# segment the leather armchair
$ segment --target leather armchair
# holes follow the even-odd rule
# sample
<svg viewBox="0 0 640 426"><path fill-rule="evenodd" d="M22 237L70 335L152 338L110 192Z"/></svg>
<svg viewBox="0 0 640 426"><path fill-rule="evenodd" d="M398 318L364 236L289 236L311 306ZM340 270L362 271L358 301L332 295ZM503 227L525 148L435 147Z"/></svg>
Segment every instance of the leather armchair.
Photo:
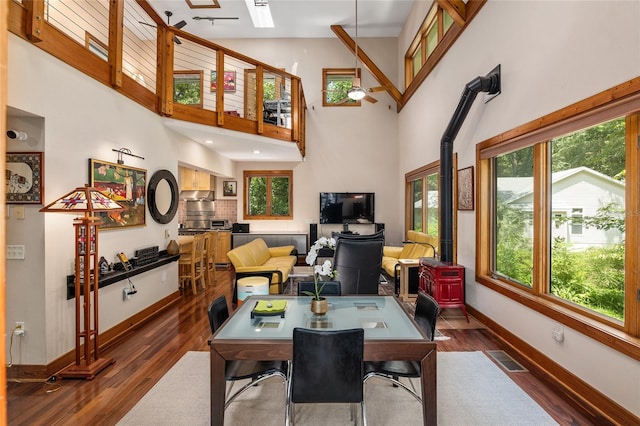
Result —
<svg viewBox="0 0 640 426"><path fill-rule="evenodd" d="M354 294L378 294L378 287L381 269L384 241L381 239L360 239L342 238L337 241L334 259L334 267L337 272L336 279L340 281L343 295Z"/></svg>

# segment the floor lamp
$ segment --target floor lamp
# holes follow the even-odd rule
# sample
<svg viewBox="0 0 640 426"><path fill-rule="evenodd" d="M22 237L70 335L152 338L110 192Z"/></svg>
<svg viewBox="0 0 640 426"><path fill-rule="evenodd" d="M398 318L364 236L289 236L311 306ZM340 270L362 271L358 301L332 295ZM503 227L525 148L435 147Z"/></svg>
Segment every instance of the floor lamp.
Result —
<svg viewBox="0 0 640 426"><path fill-rule="evenodd" d="M90 380L103 369L115 362L112 358L99 358L98 297L98 275L98 217L93 216L94 213L115 210L123 210L124 207L95 188L88 185L77 188L41 209L40 212L62 212L80 214L84 215L74 219L75 239L75 364L68 367L59 373L61 378L76 378ZM80 301L82 296L82 305Z"/></svg>

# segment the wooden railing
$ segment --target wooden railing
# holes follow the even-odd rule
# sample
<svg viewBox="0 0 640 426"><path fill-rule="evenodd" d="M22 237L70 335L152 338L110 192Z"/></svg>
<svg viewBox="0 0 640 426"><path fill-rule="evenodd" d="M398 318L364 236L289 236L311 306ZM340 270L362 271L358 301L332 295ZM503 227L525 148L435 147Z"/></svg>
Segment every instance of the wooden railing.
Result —
<svg viewBox="0 0 640 426"><path fill-rule="evenodd" d="M296 144L302 156L305 156L305 124L306 103L300 78L287 72L166 24L145 0L98 0L92 3L54 0L11 0L9 10L9 31L158 114L180 120L278 139Z"/></svg>

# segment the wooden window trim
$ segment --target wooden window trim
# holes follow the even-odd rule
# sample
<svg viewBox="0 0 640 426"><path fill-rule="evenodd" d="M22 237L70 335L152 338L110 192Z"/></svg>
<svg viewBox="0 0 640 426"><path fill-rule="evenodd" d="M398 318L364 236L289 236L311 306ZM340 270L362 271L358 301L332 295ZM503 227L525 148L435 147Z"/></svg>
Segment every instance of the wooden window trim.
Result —
<svg viewBox="0 0 640 426"><path fill-rule="evenodd" d="M537 158L538 169L534 170L534 179L548 176L548 171L539 168L548 162L547 141L551 138L622 116L627 116L626 171L626 205L627 217L640 210L640 156L637 141L640 136L638 125L640 113L640 78L636 78L557 111L508 131L477 145L476 150L477 169L476 266L476 282L545 316L577 331L636 360L640 360L640 310L636 296L640 288L637 278L640 268L640 254L637 248L640 242L640 226L636 221L628 220L626 229L625 272L625 324L566 302L548 293L546 289L546 273L549 254L546 242L550 237L543 232L535 238L546 240L544 244L536 243L535 263L542 265L534 275L534 286L529 290L492 275L491 268L492 233L491 228L492 207L491 194L491 161L494 156L534 145L534 154ZM534 222L538 229L548 229L549 212L536 209L539 213L534 213ZM539 191L535 203L548 206L548 191ZM546 187L546 182L540 182L537 187Z"/></svg>
<svg viewBox="0 0 640 426"><path fill-rule="evenodd" d="M411 186L412 182L419 179L423 179L423 192L427 187L426 178L430 175L436 173L440 174L440 161L438 160L425 165L417 169L410 171L405 174L405 224L404 226L405 236L407 231L411 229L412 221L412 195ZM424 208L424 202L423 204L422 219L423 227L427 226L427 209ZM424 193L423 195L423 202L424 200Z"/></svg>
<svg viewBox="0 0 640 426"><path fill-rule="evenodd" d="M328 76L335 75L344 75L346 74L360 78L361 76L361 69L357 68L356 72L354 72L354 68L322 68L322 90L327 90ZM322 103L323 107L358 107L362 105L361 101L350 102L346 102L342 104L334 103L327 102L324 92L322 98Z"/></svg>
<svg viewBox="0 0 640 426"><path fill-rule="evenodd" d="M187 75L191 74L195 75L199 75L200 85L200 102L197 104L185 104L185 106L189 106L194 107L201 108L203 107L204 87L204 70L179 70L173 72L174 76L177 75ZM175 83L175 76L174 78L174 85Z"/></svg>
<svg viewBox="0 0 640 426"><path fill-rule="evenodd" d="M424 25L421 25L421 29L405 54L405 85L406 89L399 104L398 111L399 113L402 109L415 93L422 83L468 26L485 4L487 0L469 0L466 4L466 19L463 26L455 19L448 31L445 33L432 53L424 62L420 71L414 77L408 78L413 75L410 71L409 62L411 56L407 54L415 51L418 40L418 35L422 34L421 30Z"/></svg>
<svg viewBox="0 0 640 426"><path fill-rule="evenodd" d="M248 220L293 220L293 170L245 170L243 173L243 219ZM285 216L259 215L248 215L249 185L249 178L265 177L268 179L275 177L287 177L289 180L289 214ZM271 201L270 185L268 185L267 196L267 211L270 211Z"/></svg>

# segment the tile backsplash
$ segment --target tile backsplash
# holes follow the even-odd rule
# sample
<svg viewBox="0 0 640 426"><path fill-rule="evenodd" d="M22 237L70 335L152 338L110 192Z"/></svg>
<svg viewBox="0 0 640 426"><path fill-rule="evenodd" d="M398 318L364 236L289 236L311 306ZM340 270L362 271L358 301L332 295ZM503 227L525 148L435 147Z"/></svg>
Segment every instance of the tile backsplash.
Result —
<svg viewBox="0 0 640 426"><path fill-rule="evenodd" d="M220 219L218 220L226 219L230 222L228 223L231 224L238 221L237 217L237 207L238 199L226 200L217 199L215 202L215 219ZM186 201L180 199L178 207L178 219L179 223L184 223L186 216Z"/></svg>

